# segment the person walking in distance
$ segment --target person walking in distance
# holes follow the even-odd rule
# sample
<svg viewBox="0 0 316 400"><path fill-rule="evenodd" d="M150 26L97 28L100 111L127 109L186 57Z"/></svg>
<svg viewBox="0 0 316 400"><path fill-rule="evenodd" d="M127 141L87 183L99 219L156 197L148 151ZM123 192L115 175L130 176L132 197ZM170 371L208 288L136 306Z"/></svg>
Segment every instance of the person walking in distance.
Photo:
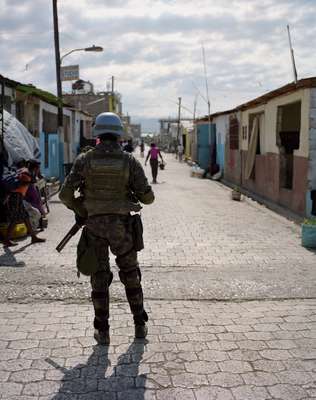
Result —
<svg viewBox="0 0 316 400"><path fill-rule="evenodd" d="M144 158L144 154L145 146L143 139L140 144L140 154L141 158Z"/></svg>
<svg viewBox="0 0 316 400"><path fill-rule="evenodd" d="M119 140L123 134L123 125L118 115L106 112L97 116L95 125L93 129L93 136L100 139L100 143L92 150L78 156L70 173L63 184L59 197L64 204L75 212L78 221L85 225L78 245L77 262L78 271L90 275L92 290L91 295L95 314L94 321L94 337L99 344L108 345L110 341L109 330L109 289L113 276L110 269L109 256L109 248L116 257L120 280L124 285L127 298L133 316L135 327L135 338L145 338L147 334L146 324L148 317L143 305L143 292L141 282L141 273L137 259L137 253L141 248L138 241L142 239L139 214L132 215L129 213L140 211L141 207L140 203L151 204L154 200L154 194L146 179L144 171L140 163L129 153L122 150L119 144ZM75 193L79 188L83 191L83 197L75 197Z"/></svg>
<svg viewBox="0 0 316 400"><path fill-rule="evenodd" d="M177 149L178 153L178 156L179 162L182 162L184 149L183 145L180 142Z"/></svg>
<svg viewBox="0 0 316 400"><path fill-rule="evenodd" d="M159 164L158 159L158 155L163 163L164 162L160 151L158 147L157 147L155 143L151 143L151 147L149 151L148 152L145 163L145 167L147 164L147 162L150 157L150 163L152 175L153 180L152 183L155 184L157 183L158 167Z"/></svg>

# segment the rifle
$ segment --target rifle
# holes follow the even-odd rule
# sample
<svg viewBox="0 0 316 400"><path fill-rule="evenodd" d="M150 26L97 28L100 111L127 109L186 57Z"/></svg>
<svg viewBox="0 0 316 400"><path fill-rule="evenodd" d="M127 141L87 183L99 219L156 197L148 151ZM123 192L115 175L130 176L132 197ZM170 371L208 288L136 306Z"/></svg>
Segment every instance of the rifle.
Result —
<svg viewBox="0 0 316 400"><path fill-rule="evenodd" d="M57 246L56 249L60 253L73 236L75 236L77 232L81 229L82 226L83 225L76 222L71 228L69 231Z"/></svg>

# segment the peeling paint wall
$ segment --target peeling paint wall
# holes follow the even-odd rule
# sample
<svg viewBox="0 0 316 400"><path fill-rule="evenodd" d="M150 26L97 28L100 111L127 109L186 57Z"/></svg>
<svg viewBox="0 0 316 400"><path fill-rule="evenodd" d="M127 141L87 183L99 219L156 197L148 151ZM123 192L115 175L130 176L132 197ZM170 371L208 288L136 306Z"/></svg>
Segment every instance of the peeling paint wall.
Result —
<svg viewBox="0 0 316 400"><path fill-rule="evenodd" d="M220 167L220 171L224 172L225 160L225 145L229 124L229 114L224 114L226 115L221 115L216 117L213 119L213 123L215 123L216 127L216 153L217 151L216 158L217 163Z"/></svg>
<svg viewBox="0 0 316 400"><path fill-rule="evenodd" d="M240 185L241 183L241 169L242 161L241 154L242 156L241 145L241 112L233 112L227 115L228 121L232 118L237 118L239 125L239 144L238 149L232 149L230 148L229 125L227 131L226 131L224 160L225 160L224 173L224 179L233 184Z"/></svg>

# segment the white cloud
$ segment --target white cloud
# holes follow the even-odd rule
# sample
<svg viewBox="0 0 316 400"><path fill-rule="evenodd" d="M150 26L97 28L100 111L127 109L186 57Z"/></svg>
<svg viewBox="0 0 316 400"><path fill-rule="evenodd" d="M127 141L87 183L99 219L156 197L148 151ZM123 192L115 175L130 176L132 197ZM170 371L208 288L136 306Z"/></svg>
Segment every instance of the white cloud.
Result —
<svg viewBox="0 0 316 400"><path fill-rule="evenodd" d="M70 49L94 44L103 46L105 51L101 53L76 53L66 58L65 63L80 63L82 78L91 80L99 90L104 90L109 76L116 76L116 88L122 93L124 110L133 116L156 117L176 114L176 106L171 102L182 96L187 107L192 108L196 92L193 82L205 93L201 47L202 41L205 46L212 110L229 108L288 82L292 79L286 28L287 23L291 24L299 77L314 76L316 33L314 19L316 8L316 0L128 0L59 0L60 38L62 53ZM51 1L43 0L22 1L18 0L0 0L0 73L23 82L32 82L38 86L50 90L55 90L55 75L52 12ZM200 98L198 107L204 114L207 109L205 102Z"/></svg>

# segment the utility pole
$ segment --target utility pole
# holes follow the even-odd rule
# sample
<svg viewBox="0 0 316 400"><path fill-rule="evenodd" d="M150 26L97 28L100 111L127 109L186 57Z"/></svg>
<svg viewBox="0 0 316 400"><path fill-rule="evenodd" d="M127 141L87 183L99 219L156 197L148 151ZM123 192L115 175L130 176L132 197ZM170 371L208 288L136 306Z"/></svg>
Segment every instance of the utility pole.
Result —
<svg viewBox="0 0 316 400"><path fill-rule="evenodd" d="M112 76L111 83L111 88L112 96L111 94L112 106L112 111L115 112L116 112L116 104L114 90L114 84L115 80L114 76Z"/></svg>
<svg viewBox="0 0 316 400"><path fill-rule="evenodd" d="M202 46L202 52L203 58L204 70L206 89L206 93L208 109L208 129L209 139L209 143L211 143L211 124L210 107L210 103L209 94L208 83L207 74L206 63L205 50L203 44Z"/></svg>
<svg viewBox="0 0 316 400"><path fill-rule="evenodd" d="M180 96L178 99L179 103L178 104L178 117L177 134L177 145L179 145L180 129L181 112L181 100L182 100Z"/></svg>
<svg viewBox="0 0 316 400"><path fill-rule="evenodd" d="M54 36L55 50L56 72L57 91L58 103L58 133L59 137L63 140L63 104L62 95L61 70L60 50L59 43L59 36L58 19L57 0L53 0L53 7L54 29Z"/></svg>
<svg viewBox="0 0 316 400"><path fill-rule="evenodd" d="M196 94L194 102L193 115L193 120L195 123L196 115L197 101L197 96Z"/></svg>
<svg viewBox="0 0 316 400"><path fill-rule="evenodd" d="M298 81L297 75L297 71L295 63L294 51L292 45L291 37L290 32L290 28L288 24L287 26L288 36L290 51L292 64L294 79L295 84L297 84L297 79Z"/></svg>

